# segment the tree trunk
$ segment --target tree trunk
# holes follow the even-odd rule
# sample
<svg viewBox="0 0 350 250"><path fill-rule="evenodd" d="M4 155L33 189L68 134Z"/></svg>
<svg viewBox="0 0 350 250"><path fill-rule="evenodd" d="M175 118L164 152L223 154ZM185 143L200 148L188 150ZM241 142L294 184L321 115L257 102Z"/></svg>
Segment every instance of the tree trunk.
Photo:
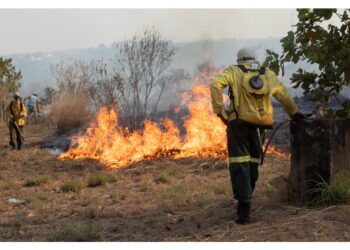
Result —
<svg viewBox="0 0 350 250"><path fill-rule="evenodd" d="M292 121L290 129L291 133L291 169L290 174L291 194L293 200L302 203L308 203L312 201L316 194L309 191L317 187L317 182L321 182L321 178L328 182L330 181L331 177L340 171L345 170L350 170L350 119L314 119L312 120L304 120Z"/></svg>

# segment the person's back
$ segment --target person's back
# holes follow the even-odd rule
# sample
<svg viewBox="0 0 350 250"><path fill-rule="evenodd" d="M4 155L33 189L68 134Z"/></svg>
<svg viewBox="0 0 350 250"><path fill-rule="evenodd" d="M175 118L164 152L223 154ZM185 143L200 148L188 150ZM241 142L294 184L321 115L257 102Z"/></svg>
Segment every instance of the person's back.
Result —
<svg viewBox="0 0 350 250"><path fill-rule="evenodd" d="M271 70L253 61L244 61L237 65L228 67L223 73L218 75L217 79L212 84L211 88L213 109L215 113L225 116L222 103L222 89L228 86L231 101L230 106L230 110L227 115L226 119L229 121L236 120L241 120L257 126L257 127L272 128L273 120L273 108L271 96L273 97L278 101L283 104L285 110L290 116L295 114L298 109L293 100L288 93L286 89L277 78L276 74Z"/></svg>
<svg viewBox="0 0 350 250"><path fill-rule="evenodd" d="M27 107L28 106L35 108L37 104L38 100L38 97L34 96L36 95L31 95L28 99L26 105L27 103Z"/></svg>
<svg viewBox="0 0 350 250"><path fill-rule="evenodd" d="M34 120L36 124L37 122L37 114L39 111L39 101L38 97L36 93L33 93L31 96L30 95L26 101L26 105L28 108L28 123L32 113L34 116Z"/></svg>

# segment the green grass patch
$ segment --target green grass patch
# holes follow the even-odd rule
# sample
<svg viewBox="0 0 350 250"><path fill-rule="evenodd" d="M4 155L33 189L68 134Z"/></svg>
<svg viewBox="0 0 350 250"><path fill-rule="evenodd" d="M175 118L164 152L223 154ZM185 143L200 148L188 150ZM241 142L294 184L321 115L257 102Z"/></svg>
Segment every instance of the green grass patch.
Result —
<svg viewBox="0 0 350 250"><path fill-rule="evenodd" d="M68 181L64 183L61 187L61 191L66 192L78 192L82 190L84 186L83 185L81 182L77 181Z"/></svg>
<svg viewBox="0 0 350 250"><path fill-rule="evenodd" d="M55 229L52 236L51 235L50 240L55 241L71 241L69 242L78 241L96 241L101 239L101 234L102 230L100 227L93 224L82 225L68 224L70 225L67 224Z"/></svg>
<svg viewBox="0 0 350 250"><path fill-rule="evenodd" d="M49 201L53 199L53 193L49 192L39 192L41 193L37 194L37 198L42 201Z"/></svg>
<svg viewBox="0 0 350 250"><path fill-rule="evenodd" d="M16 191L20 190L21 186L18 184L14 182L10 181L6 182L5 182L1 184L1 189L3 190L7 190Z"/></svg>
<svg viewBox="0 0 350 250"><path fill-rule="evenodd" d="M36 178L30 177L26 178L24 186L28 187L37 186L48 182L51 179L47 176L43 176L43 177Z"/></svg>
<svg viewBox="0 0 350 250"><path fill-rule="evenodd" d="M89 187L94 187L102 185L106 185L105 184L110 182L114 182L116 181L116 177L114 175L110 174L95 174L97 175L92 175L89 177L88 184Z"/></svg>
<svg viewBox="0 0 350 250"><path fill-rule="evenodd" d="M195 198L195 202L199 205L202 206L206 205L210 203L214 200L214 197L212 195L208 194L204 194L200 195Z"/></svg>
<svg viewBox="0 0 350 250"><path fill-rule="evenodd" d="M179 206L184 205L189 202L189 201L192 197L192 194L188 192L181 186L171 186L173 187L165 188L160 188L160 190L159 190L161 198L167 200L171 201L175 206Z"/></svg>
<svg viewBox="0 0 350 250"><path fill-rule="evenodd" d="M336 204L345 204L350 202L350 179L347 174L339 175L335 176L331 179L330 183L321 178L321 181L317 183L316 188L310 190L309 193L314 195L316 197L310 202L313 204L331 205Z"/></svg>
<svg viewBox="0 0 350 250"><path fill-rule="evenodd" d="M157 177L155 179L156 182L166 183L170 183L173 177L175 177L185 173L186 172L186 168L184 166L178 165L176 166L172 166L168 167L161 171Z"/></svg>

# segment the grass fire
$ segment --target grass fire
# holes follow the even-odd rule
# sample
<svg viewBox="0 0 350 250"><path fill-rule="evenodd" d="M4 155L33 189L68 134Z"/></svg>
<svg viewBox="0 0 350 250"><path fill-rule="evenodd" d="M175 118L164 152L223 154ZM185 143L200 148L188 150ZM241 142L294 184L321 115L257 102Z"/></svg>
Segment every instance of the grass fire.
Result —
<svg viewBox="0 0 350 250"><path fill-rule="evenodd" d="M227 149L226 140L226 126L212 113L209 85L216 75L222 71L212 65L210 71L205 71L199 76L195 78L192 90L188 92L182 93L182 104L188 107L190 114L184 118L184 126L187 133L183 136L180 135L180 129L175 126L173 121L166 119L160 124L150 121L145 121L143 130L130 133L127 128L122 128L118 126L118 113L113 109L109 110L104 106L97 115L97 121L93 121L85 133L72 137L73 144L67 152L59 156L58 159L82 159L89 158L98 160L112 168L121 167L136 162L149 159L154 159L162 157L170 157L175 159L189 157L225 157ZM285 155L272 147L267 152L278 156Z"/></svg>
<svg viewBox="0 0 350 250"><path fill-rule="evenodd" d="M0 10L4 34L0 50L0 73L0 241L32 242L53 241L73 242L80 241L190 242L313 241L350 241L350 136L349 9L244 10L238 9L104 9ZM298 19L288 32L290 22ZM155 25L141 27L145 22ZM253 25L245 20L256 20Z"/></svg>

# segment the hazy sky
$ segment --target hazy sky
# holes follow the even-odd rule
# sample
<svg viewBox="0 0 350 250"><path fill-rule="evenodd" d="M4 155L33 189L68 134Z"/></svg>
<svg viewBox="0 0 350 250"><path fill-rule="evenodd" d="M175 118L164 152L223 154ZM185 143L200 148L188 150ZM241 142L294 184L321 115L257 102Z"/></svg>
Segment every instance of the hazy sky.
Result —
<svg viewBox="0 0 350 250"><path fill-rule="evenodd" d="M144 27L154 26L165 36L172 39L176 42L180 42L207 39L238 38L250 38L283 37L291 28L291 24L297 21L295 9L80 9L0 9L0 55L15 53L62 50L66 49L96 47L103 43L108 45L113 42L122 40L131 36L137 32L141 32Z"/></svg>

